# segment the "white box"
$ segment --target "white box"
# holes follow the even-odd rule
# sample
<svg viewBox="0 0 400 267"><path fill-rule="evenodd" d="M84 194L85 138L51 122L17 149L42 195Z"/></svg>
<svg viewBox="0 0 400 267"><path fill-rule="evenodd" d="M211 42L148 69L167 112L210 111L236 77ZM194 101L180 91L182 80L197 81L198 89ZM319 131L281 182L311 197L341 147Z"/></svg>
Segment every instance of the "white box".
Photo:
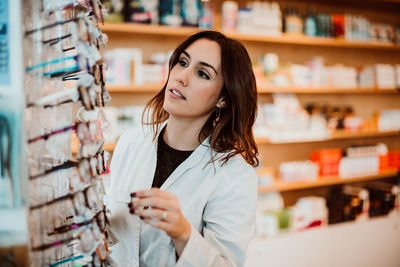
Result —
<svg viewBox="0 0 400 267"><path fill-rule="evenodd" d="M394 89L396 85L395 80L395 71L393 66L389 64L376 64L375 67L376 80L376 84L379 89Z"/></svg>
<svg viewBox="0 0 400 267"><path fill-rule="evenodd" d="M140 85L144 83L143 78L143 72L142 68L143 62L142 50L137 48L118 48L116 49L108 50L105 54L104 58L107 64L106 76L106 80L108 84L117 85L128 85L132 84Z"/></svg>

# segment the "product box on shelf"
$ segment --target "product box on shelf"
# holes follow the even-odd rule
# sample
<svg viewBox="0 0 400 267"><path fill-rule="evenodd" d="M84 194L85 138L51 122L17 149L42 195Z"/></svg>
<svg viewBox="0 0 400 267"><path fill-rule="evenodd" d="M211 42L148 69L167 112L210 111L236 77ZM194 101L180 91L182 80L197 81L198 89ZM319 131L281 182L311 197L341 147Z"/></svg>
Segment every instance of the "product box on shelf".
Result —
<svg viewBox="0 0 400 267"><path fill-rule="evenodd" d="M344 66L340 64L335 64L337 65L326 67L327 71L327 85L330 87L334 88L355 89L358 87L357 76L357 72L356 68L347 66Z"/></svg>
<svg viewBox="0 0 400 267"><path fill-rule="evenodd" d="M143 78L142 71L143 59L142 50L137 48L116 48L118 49L109 50L105 53L104 57L108 67L106 71L107 83L110 85L129 85L133 84L140 85L144 83Z"/></svg>
<svg viewBox="0 0 400 267"><path fill-rule="evenodd" d="M319 169L319 165L311 161L293 161L289 162L282 162L279 167L280 178L284 181L290 182L295 181L314 181L318 179Z"/></svg>
<svg viewBox="0 0 400 267"><path fill-rule="evenodd" d="M321 116L308 114L306 110L302 107L297 98L294 94L283 94L275 93L273 96L274 102L273 104L265 103L259 105L259 111L254 129L255 136L259 137L268 138L271 143L276 143L300 141L311 140L323 140L329 138L329 132L325 121Z"/></svg>
<svg viewBox="0 0 400 267"><path fill-rule="evenodd" d="M320 175L323 176L327 176L338 175L339 171L339 164L342 157L342 151L339 149L323 149L321 150L317 150L312 152L310 159L318 164L320 168Z"/></svg>
<svg viewBox="0 0 400 267"><path fill-rule="evenodd" d="M386 43L393 42L394 40L394 31L393 27L389 24L379 23L371 23L369 29L369 36L371 41L378 42L382 42Z"/></svg>
<svg viewBox="0 0 400 267"><path fill-rule="evenodd" d="M341 187L334 187L328 194L327 199L327 203L329 210L329 224L338 223L348 221L364 221L369 218L383 215L398 214L399 200L399 186L391 184L392 183L374 181L374 182L362 187L346 185Z"/></svg>
<svg viewBox="0 0 400 267"><path fill-rule="evenodd" d="M307 229L314 227L325 225L327 224L328 212L326 205L326 201L324 198L315 196L309 196L307 197L303 197L298 199L296 203L291 209L291 216L292 214L291 223L292 221L291 229L295 231L299 231Z"/></svg>
<svg viewBox="0 0 400 267"><path fill-rule="evenodd" d="M161 52L157 52L150 55L150 63L144 63L142 49L136 48L118 48L110 50L105 53L105 58L107 65L106 75L108 84L116 86L140 86L149 83L160 83L166 80L168 71L168 62L171 52L165 53Z"/></svg>
<svg viewBox="0 0 400 267"><path fill-rule="evenodd" d="M392 89L396 87L395 73L395 69L393 65L387 64L377 64L373 67L375 67L376 87L380 89Z"/></svg>
<svg viewBox="0 0 400 267"><path fill-rule="evenodd" d="M379 173L379 158L376 156L364 156L362 157L358 157L354 158L348 157L342 157L339 166L339 178L347 178L360 177L368 175L375 175Z"/></svg>
<svg viewBox="0 0 400 267"><path fill-rule="evenodd" d="M388 154L388 167L391 168L397 168L400 172L400 150L396 151L390 151Z"/></svg>
<svg viewBox="0 0 400 267"><path fill-rule="evenodd" d="M378 174L380 169L380 156L385 156L388 152L387 146L381 143L374 146L351 146L346 149L346 156L341 159L339 166L339 176L342 178L348 178L361 176L374 174ZM385 164L384 158L382 158L382 164Z"/></svg>
<svg viewBox="0 0 400 267"><path fill-rule="evenodd" d="M375 78L374 68L371 66L364 66L359 68L357 79L358 79L358 83L360 88L374 88L375 86L375 81L374 76Z"/></svg>
<svg viewBox="0 0 400 267"><path fill-rule="evenodd" d="M295 205L285 208L283 204L283 199L280 193L276 192L271 192L260 195L258 200L257 223L257 236L269 238L273 237L281 233L302 231L311 228L326 225L328 221L328 212L325 199L321 197L314 196L302 197L297 200Z"/></svg>
<svg viewBox="0 0 400 267"><path fill-rule="evenodd" d="M280 230L280 228L288 228L290 222L286 219L287 223L283 224L282 223L282 227L279 226L279 215L284 208L284 204L282 196L279 192L268 192L270 193L260 194L258 197L257 205L256 226L256 232L258 236L271 237L277 235Z"/></svg>
<svg viewBox="0 0 400 267"><path fill-rule="evenodd" d="M336 187L331 189L327 196L327 204L329 212L328 221L329 224L333 224L343 222L356 220L357 217L361 215L364 209L364 205L363 200L360 196L360 193L354 194L356 192L350 192L350 190L346 190L346 192L340 187Z"/></svg>
<svg viewBox="0 0 400 267"><path fill-rule="evenodd" d="M270 3L266 1L262 2L258 1L253 1L247 4L247 8L240 8L238 12L237 25L237 31L242 33L249 34L255 34L273 36L277 36L281 35L282 31L282 20L280 8L278 3L274 2Z"/></svg>
<svg viewBox="0 0 400 267"><path fill-rule="evenodd" d="M380 111L377 124L377 126L379 131L399 131L400 129L400 119L399 121L400 115L400 109L385 109Z"/></svg>
<svg viewBox="0 0 400 267"><path fill-rule="evenodd" d="M396 64L395 67L396 84L396 87L399 91L400 89L400 64Z"/></svg>
<svg viewBox="0 0 400 267"><path fill-rule="evenodd" d="M355 202L360 202L361 211L356 213L356 218L354 218L358 221L364 221L368 218L368 214L370 206L369 199L369 193L367 189L350 185L346 185L344 186L343 187L343 193L349 195L355 196L357 197L352 200Z"/></svg>
<svg viewBox="0 0 400 267"><path fill-rule="evenodd" d="M398 208L399 186L388 183L382 182L373 182L375 183L368 184L366 188L369 192L370 205L369 214L370 217L374 217L388 214L393 212L397 212L396 208Z"/></svg>

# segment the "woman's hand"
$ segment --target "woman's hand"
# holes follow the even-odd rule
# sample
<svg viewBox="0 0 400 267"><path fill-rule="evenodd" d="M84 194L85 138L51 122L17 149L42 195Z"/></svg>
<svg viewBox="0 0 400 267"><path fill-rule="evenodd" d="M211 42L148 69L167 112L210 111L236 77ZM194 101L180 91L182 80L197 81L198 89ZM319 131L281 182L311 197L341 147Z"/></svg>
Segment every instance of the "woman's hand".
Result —
<svg viewBox="0 0 400 267"><path fill-rule="evenodd" d="M178 255L180 256L190 236L191 227L189 222L185 218L181 212L179 203L177 198L174 194L155 188L148 190L137 191L131 194L132 200L128 205L130 209L130 213L139 216L145 222L156 228L163 230L169 235L174 243Z"/></svg>

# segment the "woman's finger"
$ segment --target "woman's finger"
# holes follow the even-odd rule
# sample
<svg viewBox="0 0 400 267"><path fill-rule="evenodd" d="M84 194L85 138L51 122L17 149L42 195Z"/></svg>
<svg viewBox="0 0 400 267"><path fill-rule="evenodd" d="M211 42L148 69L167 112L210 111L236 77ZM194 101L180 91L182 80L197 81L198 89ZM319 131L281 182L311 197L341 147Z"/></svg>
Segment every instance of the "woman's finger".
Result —
<svg viewBox="0 0 400 267"><path fill-rule="evenodd" d="M168 233L169 232L173 229L173 225L170 224L170 223L157 219L154 218L144 217L142 220L146 223L156 228L163 230Z"/></svg>
<svg viewBox="0 0 400 267"><path fill-rule="evenodd" d="M136 198L149 197L156 196L161 198L172 199L175 197L174 195L166 191L162 190L161 190L158 188L153 188L146 190L142 190L131 193L131 197Z"/></svg>
<svg viewBox="0 0 400 267"><path fill-rule="evenodd" d="M135 214L135 215L144 217L156 219L164 221L173 221L173 214L165 210L164 210L149 208L147 209L140 208L131 210L131 213Z"/></svg>
<svg viewBox="0 0 400 267"><path fill-rule="evenodd" d="M173 204L171 201L164 199L156 197L147 197L143 198L137 198L132 201L132 205L130 207L134 208L143 207L149 207L161 209L174 209Z"/></svg>

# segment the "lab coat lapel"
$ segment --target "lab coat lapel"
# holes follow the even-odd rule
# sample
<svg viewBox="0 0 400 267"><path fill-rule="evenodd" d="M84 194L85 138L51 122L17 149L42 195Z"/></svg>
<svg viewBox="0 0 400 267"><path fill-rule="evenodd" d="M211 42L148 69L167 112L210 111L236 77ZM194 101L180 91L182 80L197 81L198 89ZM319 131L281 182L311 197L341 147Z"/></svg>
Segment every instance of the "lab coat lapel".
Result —
<svg viewBox="0 0 400 267"><path fill-rule="evenodd" d="M206 162L203 162L203 158L205 157L206 153L210 153L209 146L209 138L207 138L189 157L176 168L163 184L160 188L161 190L165 190L169 187L188 170L199 164L206 164Z"/></svg>
<svg viewBox="0 0 400 267"><path fill-rule="evenodd" d="M148 179L139 179L143 181L142 187L143 185L143 189L150 189L152 185L153 180L155 173L157 161L157 151L156 144L152 143L150 147L150 151L148 151L150 159L149 162L152 165L147 165L145 164L141 167L143 168L141 173L145 173L144 177L148 177Z"/></svg>
<svg viewBox="0 0 400 267"><path fill-rule="evenodd" d="M136 190L146 190L151 188L155 172L157 161L157 142L153 142L152 137L152 132L148 128L144 128L144 134L149 139L145 141L141 151L142 157L141 164L137 166L137 171L136 175L142 178L140 179L133 179L134 183L135 183L133 187Z"/></svg>

